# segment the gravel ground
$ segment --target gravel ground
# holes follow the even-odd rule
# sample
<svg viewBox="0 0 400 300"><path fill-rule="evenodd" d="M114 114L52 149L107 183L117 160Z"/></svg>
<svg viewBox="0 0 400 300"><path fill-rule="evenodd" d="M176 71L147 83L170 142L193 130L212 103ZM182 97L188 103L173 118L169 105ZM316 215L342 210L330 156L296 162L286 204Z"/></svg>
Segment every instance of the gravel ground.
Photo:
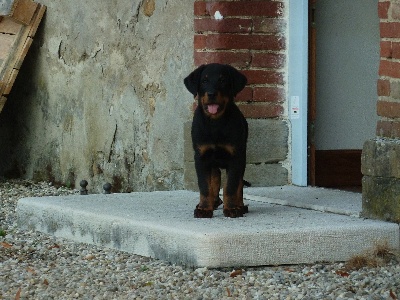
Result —
<svg viewBox="0 0 400 300"><path fill-rule="evenodd" d="M277 266L270 267L231 269L212 269L202 268L194 269L173 265L153 259L90 245L76 243L35 232L20 231L14 223L16 202L20 198L30 196L66 195L78 192L63 187L57 188L48 183L34 183L30 181L0 181L0 299L232 299L397 299L400 294L400 265L397 258L387 249L382 247L373 253L358 257L353 262L309 265ZM368 265L356 270L354 268L357 263Z"/></svg>

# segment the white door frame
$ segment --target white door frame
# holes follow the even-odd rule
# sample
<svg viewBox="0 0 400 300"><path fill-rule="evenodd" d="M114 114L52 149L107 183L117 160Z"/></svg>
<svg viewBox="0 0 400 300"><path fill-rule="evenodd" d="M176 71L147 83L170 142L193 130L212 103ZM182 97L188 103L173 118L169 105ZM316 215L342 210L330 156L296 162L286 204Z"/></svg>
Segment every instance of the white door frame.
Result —
<svg viewBox="0 0 400 300"><path fill-rule="evenodd" d="M288 34L289 38L288 47L288 104L289 110L288 114L291 125L291 150L292 184L300 186L307 186L307 140L308 106L308 12L308 0L289 0L289 30Z"/></svg>

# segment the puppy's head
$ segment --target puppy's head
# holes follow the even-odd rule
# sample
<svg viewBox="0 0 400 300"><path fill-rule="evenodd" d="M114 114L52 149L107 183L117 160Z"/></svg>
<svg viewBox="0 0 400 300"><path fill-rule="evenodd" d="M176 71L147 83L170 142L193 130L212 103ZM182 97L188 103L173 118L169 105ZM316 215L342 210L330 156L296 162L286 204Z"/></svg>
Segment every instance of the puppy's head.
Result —
<svg viewBox="0 0 400 300"><path fill-rule="evenodd" d="M212 63L214 64L202 65L195 70L184 79L184 83L186 87L193 95L198 97L198 104L205 114L207 116L213 119L217 119L223 115L227 107L234 101L234 97L244 88L247 82L246 77L233 67L227 65Z"/></svg>

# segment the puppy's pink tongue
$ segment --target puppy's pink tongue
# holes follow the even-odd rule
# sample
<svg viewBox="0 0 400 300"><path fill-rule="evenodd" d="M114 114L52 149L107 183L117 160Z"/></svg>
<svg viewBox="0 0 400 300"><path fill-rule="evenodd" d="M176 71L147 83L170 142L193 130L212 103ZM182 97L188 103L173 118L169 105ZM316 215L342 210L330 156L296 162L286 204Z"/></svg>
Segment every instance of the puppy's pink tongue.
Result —
<svg viewBox="0 0 400 300"><path fill-rule="evenodd" d="M213 105L208 105L207 108L209 113L212 114L216 114L218 110L219 105L215 104L211 104Z"/></svg>

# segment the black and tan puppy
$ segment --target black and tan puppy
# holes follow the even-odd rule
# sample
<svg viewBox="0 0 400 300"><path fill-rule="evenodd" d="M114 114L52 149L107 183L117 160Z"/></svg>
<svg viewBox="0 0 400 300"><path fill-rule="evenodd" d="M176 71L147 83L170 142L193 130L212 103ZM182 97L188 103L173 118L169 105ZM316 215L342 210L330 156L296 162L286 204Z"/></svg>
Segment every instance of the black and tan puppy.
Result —
<svg viewBox="0 0 400 300"><path fill-rule="evenodd" d="M214 210L222 203L219 197L219 193L221 182L221 169L226 169L227 181L224 187L223 202L223 212L225 217L242 217L247 210L243 203L243 179L246 163L246 148L248 133L248 123L234 101L235 96L246 86L247 78L232 66L213 63L199 67L183 80L187 88L198 100L198 105L195 111L191 130L195 164L200 194L200 201L194 212L194 218L211 218Z"/></svg>

